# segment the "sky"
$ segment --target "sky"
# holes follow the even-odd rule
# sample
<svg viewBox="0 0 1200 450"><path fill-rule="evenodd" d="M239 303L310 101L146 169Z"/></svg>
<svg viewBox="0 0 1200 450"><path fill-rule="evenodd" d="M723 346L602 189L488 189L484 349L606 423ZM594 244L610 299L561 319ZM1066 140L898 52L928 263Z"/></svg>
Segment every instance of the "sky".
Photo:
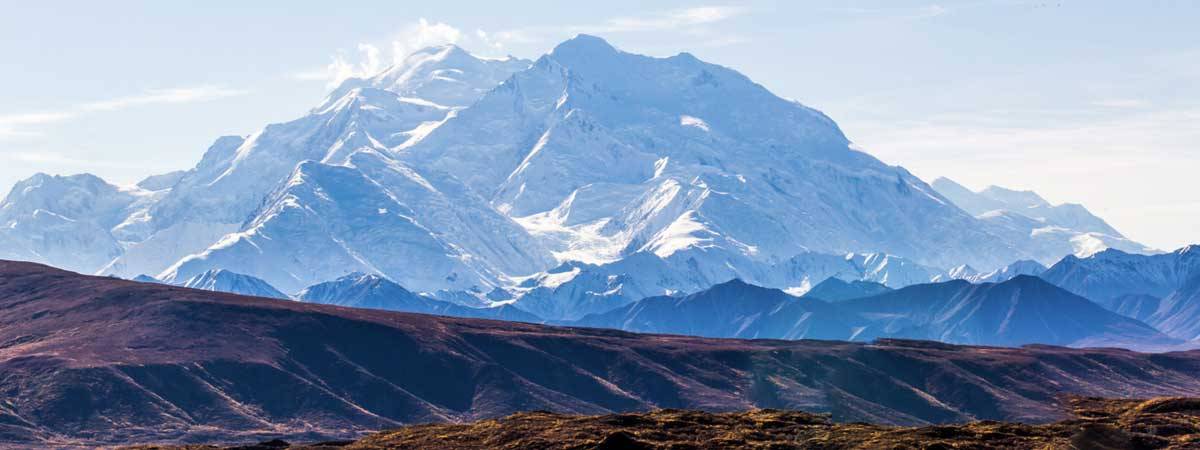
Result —
<svg viewBox="0 0 1200 450"><path fill-rule="evenodd" d="M860 148L890 164L900 165L928 181L944 175L976 190L991 185L1035 191L1053 202L1081 203L1133 239L1164 250L1200 242L1200 31L1200 2L1183 0L1113 1L749 1L736 3L608 0L601 2L520 1L430 2L225 1L173 2L116 0L111 2L0 2L0 185L4 188L39 171L54 174L95 173L116 184L131 184L148 175L190 168L218 135L248 135L267 124L302 117L341 78L377 71L418 47L453 42L479 55L535 58L578 32L599 35L625 51L665 57L685 50L706 61L735 68L779 95L825 111Z"/></svg>

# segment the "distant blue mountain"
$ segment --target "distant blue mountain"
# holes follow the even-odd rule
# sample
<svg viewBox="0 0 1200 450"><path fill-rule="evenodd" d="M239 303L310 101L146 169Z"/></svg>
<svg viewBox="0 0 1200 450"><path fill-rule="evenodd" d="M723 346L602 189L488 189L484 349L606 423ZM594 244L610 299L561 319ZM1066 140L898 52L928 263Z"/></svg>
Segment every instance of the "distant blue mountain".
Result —
<svg viewBox="0 0 1200 450"><path fill-rule="evenodd" d="M798 298L779 290L759 287L735 280L683 297L651 297L605 313L590 315L572 324L581 326L615 328L628 331L740 338L867 340L887 337L931 340L959 344L1009 346L1040 344L1071 346L1114 346L1145 349L1166 348L1180 343L1140 321L1114 313L1099 305L1035 277L1022 275L1005 282L974 284L961 280L912 286L867 297L828 303L809 296Z"/></svg>
<svg viewBox="0 0 1200 450"><path fill-rule="evenodd" d="M831 277L816 285L803 296L806 298L812 298L830 302L835 302L872 296L894 290L880 283L860 280L846 281L835 277Z"/></svg>
<svg viewBox="0 0 1200 450"><path fill-rule="evenodd" d="M541 318L510 305L481 308L474 308L456 304L413 293L398 284L378 275L355 273L330 282L315 285L304 290L298 294L297 299L307 302L362 308L366 308L472 318L480 318L535 323L542 322Z"/></svg>
<svg viewBox="0 0 1200 450"><path fill-rule="evenodd" d="M1085 298L1066 291L1037 277L1022 275L1005 282L974 284L959 280L942 283L912 286L877 296L844 302L838 305L847 311L859 314L871 322L870 334L964 344L1016 346L1034 343L1071 346L1115 346L1139 348L1174 345L1178 343L1146 324L1110 311Z"/></svg>
<svg viewBox="0 0 1200 450"><path fill-rule="evenodd" d="M700 292L681 297L664 296L647 298L606 313L589 315L573 324L579 326L614 328L630 331L690 335L711 337L851 340L860 320L821 300L794 297L780 290L758 287L736 279Z"/></svg>
<svg viewBox="0 0 1200 450"><path fill-rule="evenodd" d="M1042 278L1069 291L1102 303L1125 294L1143 294L1163 298L1177 290L1189 279L1200 274L1200 245L1192 245L1169 253L1153 255L1132 254L1113 249L1106 250L1086 258L1067 256L1041 274Z"/></svg>

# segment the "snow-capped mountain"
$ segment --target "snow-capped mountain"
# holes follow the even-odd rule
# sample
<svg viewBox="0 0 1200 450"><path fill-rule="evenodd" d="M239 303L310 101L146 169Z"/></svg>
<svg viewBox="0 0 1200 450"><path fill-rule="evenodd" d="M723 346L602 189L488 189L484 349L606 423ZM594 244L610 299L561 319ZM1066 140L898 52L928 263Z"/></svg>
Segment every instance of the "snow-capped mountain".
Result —
<svg viewBox="0 0 1200 450"><path fill-rule="evenodd" d="M1107 250L1085 258L1068 255L1041 274L1042 278L1067 290L1101 303L1126 294L1143 294L1162 299L1181 288L1186 281L1200 274L1200 245L1191 245L1170 253L1151 255L1132 254L1113 249Z"/></svg>
<svg viewBox="0 0 1200 450"><path fill-rule="evenodd" d="M366 78L352 78L345 81L329 95L318 109L325 109L332 103L342 98L351 90L362 88L378 89L394 93L405 99L414 99L421 103L429 103L447 108L462 108L470 105L480 97L515 73L529 67L530 61L510 56L502 59L483 58L473 55L454 45L443 45L418 50L399 63L389 67L379 74Z"/></svg>
<svg viewBox="0 0 1200 450"><path fill-rule="evenodd" d="M270 125L247 138L223 137L213 144L196 167L180 178L169 194L150 209L145 241L105 269L105 273L124 275L139 273L160 273L190 254L200 254L213 245L233 238L228 234L244 232L272 194L290 182L299 164L309 161L332 165L346 164L354 153L369 149L386 155L395 148L411 144L514 71L528 66L529 62L516 59L496 60L477 59L453 45L427 49L371 79L349 79L308 115L290 122ZM288 284L270 280L281 286Z"/></svg>
<svg viewBox="0 0 1200 450"><path fill-rule="evenodd" d="M85 174L65 177L38 174L15 185L11 192L0 205L0 257L43 262L70 270L86 272L94 271L124 252L125 235L119 231L159 197L156 193L137 187L120 187L109 184L97 177Z"/></svg>
<svg viewBox="0 0 1200 450"><path fill-rule="evenodd" d="M231 293L259 297L286 299L291 298L261 279L221 269L217 269L202 273L184 282L182 286L188 288Z"/></svg>
<svg viewBox="0 0 1200 450"><path fill-rule="evenodd" d="M480 318L527 322L542 322L538 317L507 304L477 308L469 307L439 300L412 292L397 284L379 275L360 273L354 273L333 281L322 283L306 288L297 295L298 301L364 308L443 315L459 317Z"/></svg>
<svg viewBox="0 0 1200 450"><path fill-rule="evenodd" d="M901 168L888 166L855 149L832 120L815 110L776 96L735 71L701 61L686 53L668 58L653 58L621 52L599 38L581 35L562 44L464 110L401 155L418 168L448 172L542 238L559 257L596 262L612 261L637 252L650 252L664 259L683 252L704 265L719 266L730 258L745 258L757 264L777 264L805 251L835 254L860 251L907 255L931 265L965 261L996 267L1011 250L978 229L977 222L936 194L930 187Z"/></svg>
<svg viewBox="0 0 1200 450"><path fill-rule="evenodd" d="M333 165L310 161L302 163L280 190L272 194L242 231L226 236L221 242L196 255L185 258L159 277L167 281L184 279L217 266L257 275L291 292L351 272L379 273L417 291L431 291L444 288L462 290L479 289L498 285L506 273L530 273L548 266L552 259L517 224L466 193L450 179L426 179L385 154L368 149L351 155L345 165Z"/></svg>
<svg viewBox="0 0 1200 450"><path fill-rule="evenodd" d="M783 289L793 295L801 295L822 281L832 277L848 280L862 280L881 283L896 288L930 281L939 271L896 256L877 254L849 254L842 256L808 252L799 254L775 264L763 264L743 255L730 254L721 250L697 249L662 257L651 252L637 252L614 262L597 265L578 262L569 262L549 271L521 279L519 284L510 288L518 298L517 305L544 318L554 320L574 320L590 314L608 311L647 297L697 292L733 279L748 280ZM712 260L726 262L720 265L708 263Z"/></svg>
<svg viewBox="0 0 1200 450"><path fill-rule="evenodd" d="M358 272L381 275L413 290L486 303L489 292L550 320L574 319L652 296L698 291L735 278L799 295L826 278L877 281L893 288L926 282L960 263L992 272L1013 260L1054 258L1075 251L1078 232L1060 232L1036 218L1013 213L1003 217L1021 224L1000 227L991 219L974 217L901 167L889 166L855 148L832 120L816 110L778 97L739 73L684 53L664 59L621 52L597 37L579 35L535 61L478 58L452 45L422 50L376 76L346 81L303 118L268 126L246 137L228 136L216 140L193 169L152 177L135 188L117 188L92 180L78 207L39 200L60 198L52 188L32 197L23 193L46 182L35 179L17 188L4 205L3 255L125 277L146 273L176 284L220 268L256 277L288 292ZM1036 204L992 193L1014 204Z"/></svg>
<svg viewBox="0 0 1200 450"><path fill-rule="evenodd" d="M1043 264L1052 264L1060 257L1069 253L1081 257L1086 257L1108 248L1115 248L1132 253L1155 253L1153 249L1128 239L1102 219L1094 215L1080 204L1068 204L1053 205L1033 191L1020 191L994 186L975 192L943 176L935 180L931 185L936 191L959 207L986 223L990 231L1024 247L1029 249L1033 258Z"/></svg>
<svg viewBox="0 0 1200 450"><path fill-rule="evenodd" d="M1010 280L1021 275L1037 276L1045 272L1047 268L1037 261L1029 260L1020 260L998 269L988 272L980 272L969 266L963 265L953 268L945 273L935 276L931 281L940 282L952 280L962 280L974 283L998 283Z"/></svg>

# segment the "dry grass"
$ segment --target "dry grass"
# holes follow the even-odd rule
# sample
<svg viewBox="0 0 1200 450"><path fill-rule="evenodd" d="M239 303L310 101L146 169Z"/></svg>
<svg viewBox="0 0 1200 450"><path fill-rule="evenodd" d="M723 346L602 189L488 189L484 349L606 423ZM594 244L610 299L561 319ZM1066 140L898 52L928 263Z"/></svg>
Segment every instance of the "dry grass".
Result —
<svg viewBox="0 0 1200 450"><path fill-rule="evenodd" d="M769 410L718 414L676 410L661 410L647 413L594 416L572 416L541 412L520 413L501 419L464 424L419 425L375 434L354 442L293 447L304 448L460 450L485 449L542 450L557 449L600 450L773 449L1166 449L1200 448L1200 399L1164 398L1145 400L1110 400L1094 398L1071 398L1068 402L1076 418L1046 425L1030 425L984 421L967 424L920 427L894 427L865 424L834 424L825 416L796 412ZM266 443L245 448L275 448Z"/></svg>

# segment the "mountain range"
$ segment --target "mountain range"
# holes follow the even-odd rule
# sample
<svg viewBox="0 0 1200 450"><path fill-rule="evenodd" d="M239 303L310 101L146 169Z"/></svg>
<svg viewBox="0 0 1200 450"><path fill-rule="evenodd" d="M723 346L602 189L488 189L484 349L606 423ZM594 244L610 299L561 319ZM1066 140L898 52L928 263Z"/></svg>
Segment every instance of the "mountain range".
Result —
<svg viewBox="0 0 1200 450"><path fill-rule="evenodd" d="M998 282L1034 268L1003 272L1015 260L1050 265L1066 254L1089 255L1106 246L1148 252L1078 205L1051 206L1035 194L995 189L968 194L925 182L858 149L830 118L810 107L777 96L740 73L686 54L657 58L622 52L598 37L580 35L535 60L478 58L453 45L423 49L377 75L347 80L301 119L267 126L251 135L217 138L192 169L151 177L132 187L116 187L90 175L63 177L39 175L18 184L0 206L0 257L41 262L77 271L124 277L146 274L175 285L219 269L260 279L286 294L356 273L379 275L415 292L479 307L505 301L547 320L575 320L649 297L699 291L734 278L799 295L830 277L878 282L893 288L953 278Z"/></svg>
<svg viewBox="0 0 1200 450"><path fill-rule="evenodd" d="M1046 346L1018 348L975 347L897 340L857 343L818 341L731 340L655 335L399 313L253 297L75 274L31 263L0 262L0 389L7 394L0 406L0 441L16 445L58 447L124 444L257 441L280 437L302 441L353 437L406 424L483 419L531 409L583 414L681 408L726 411L758 407L796 409L831 414L834 420L916 425L991 420L1045 422L1064 418L1059 395L1124 396L1200 395L1200 353L1180 352L1150 355L1115 349L1074 349Z"/></svg>
<svg viewBox="0 0 1200 450"><path fill-rule="evenodd" d="M1109 248L1138 253L1155 253L1154 249L1130 240L1102 219L1094 215L1081 205L1072 203L1053 205L1035 192L1014 190L996 186L990 186L978 192L972 191L948 178L943 177L935 180L931 185L935 190L961 208L982 221L990 231L1014 241L1026 241L1024 248L1036 249L1032 258L1048 265L1067 253L1085 257Z"/></svg>
<svg viewBox="0 0 1200 450"><path fill-rule="evenodd" d="M1157 350L1178 346L1182 343L1135 319L1118 314L1033 276L1022 275L1005 282L974 284L960 280L911 286L827 303L814 296L794 297L780 290L751 286L737 279L694 294L677 297L651 297L605 313L591 315L571 324L642 332L732 338L809 339L868 341L879 338L922 339L956 344L1010 346L1041 344L1072 346L1115 346L1134 349ZM1185 299L1178 303L1191 306L1196 304Z"/></svg>
<svg viewBox="0 0 1200 450"><path fill-rule="evenodd" d="M1195 340L1200 336L1200 306L1196 292L1200 277L1200 246L1193 245L1168 253L1150 255L1132 254L1110 249L1086 258L1068 256L1042 274L1045 279L1077 294L1086 296L1111 309L1139 319L1178 339Z"/></svg>

